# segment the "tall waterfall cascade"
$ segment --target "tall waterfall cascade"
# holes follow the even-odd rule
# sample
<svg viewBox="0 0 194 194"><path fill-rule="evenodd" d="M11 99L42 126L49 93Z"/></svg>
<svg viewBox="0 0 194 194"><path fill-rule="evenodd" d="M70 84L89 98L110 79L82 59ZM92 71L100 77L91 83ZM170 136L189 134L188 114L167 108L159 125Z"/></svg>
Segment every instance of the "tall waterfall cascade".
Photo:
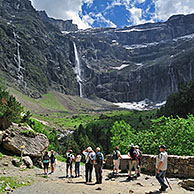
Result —
<svg viewBox="0 0 194 194"><path fill-rule="evenodd" d="M21 66L22 62L20 54L20 45L18 41L18 37L19 38L17 34L14 32L13 31L13 35L16 43L16 54L14 54L14 60L17 65L17 75L18 83L21 84L19 85L24 84L24 89L26 89L27 85L27 84L24 80L24 76L23 72L25 69Z"/></svg>
<svg viewBox="0 0 194 194"><path fill-rule="evenodd" d="M75 59L75 68L73 68L75 75L76 73L76 78L79 85L79 95L82 99L83 97L83 84L82 84L83 82L81 72L81 68L80 61L77 49L75 42L73 42L74 47Z"/></svg>

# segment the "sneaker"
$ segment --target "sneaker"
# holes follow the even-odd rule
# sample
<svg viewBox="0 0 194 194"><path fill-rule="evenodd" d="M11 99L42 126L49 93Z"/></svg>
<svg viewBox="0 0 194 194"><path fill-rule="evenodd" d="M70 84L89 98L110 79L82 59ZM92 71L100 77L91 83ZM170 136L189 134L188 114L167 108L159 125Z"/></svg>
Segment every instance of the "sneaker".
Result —
<svg viewBox="0 0 194 194"><path fill-rule="evenodd" d="M137 173L137 177L140 177L140 173Z"/></svg>
<svg viewBox="0 0 194 194"><path fill-rule="evenodd" d="M127 179L128 181L132 180L131 176L129 175Z"/></svg>
<svg viewBox="0 0 194 194"><path fill-rule="evenodd" d="M169 187L167 185L165 186L160 186L162 187L158 190L161 191L167 191L165 190Z"/></svg>

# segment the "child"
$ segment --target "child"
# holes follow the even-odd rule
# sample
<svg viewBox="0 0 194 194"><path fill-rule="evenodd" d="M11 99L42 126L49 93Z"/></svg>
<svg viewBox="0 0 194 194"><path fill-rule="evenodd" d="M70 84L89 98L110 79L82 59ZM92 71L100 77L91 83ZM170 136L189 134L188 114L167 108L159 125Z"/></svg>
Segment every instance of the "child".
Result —
<svg viewBox="0 0 194 194"><path fill-rule="evenodd" d="M80 165L81 159L81 155L79 153L76 155L75 162L75 177L79 177L80 175Z"/></svg>
<svg viewBox="0 0 194 194"><path fill-rule="evenodd" d="M49 159L50 159L50 158L47 151L44 153L43 160L44 170L44 174L47 175L48 175Z"/></svg>

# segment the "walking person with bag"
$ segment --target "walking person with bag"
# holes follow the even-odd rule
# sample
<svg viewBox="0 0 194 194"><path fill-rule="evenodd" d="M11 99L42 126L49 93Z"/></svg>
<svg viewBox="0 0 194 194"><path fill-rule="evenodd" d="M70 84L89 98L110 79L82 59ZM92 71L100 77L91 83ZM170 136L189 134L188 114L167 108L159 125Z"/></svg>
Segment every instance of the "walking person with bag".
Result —
<svg viewBox="0 0 194 194"><path fill-rule="evenodd" d="M167 187L168 189L168 184L167 186L165 179L165 175L167 170L167 166L168 154L167 154L165 145L162 145L158 148L160 148L160 152L156 159L156 179L157 179L161 186L160 191L166 191Z"/></svg>
<svg viewBox="0 0 194 194"><path fill-rule="evenodd" d="M89 147L82 152L85 156L86 162L85 166L85 170L86 184L89 182L92 182L92 178L93 164L94 156L95 154L91 147Z"/></svg>
<svg viewBox="0 0 194 194"><path fill-rule="evenodd" d="M96 183L94 184L102 184L102 168L104 160L104 156L103 155L100 151L100 148L98 147L97 146L96 151L94 158L94 163L96 178Z"/></svg>

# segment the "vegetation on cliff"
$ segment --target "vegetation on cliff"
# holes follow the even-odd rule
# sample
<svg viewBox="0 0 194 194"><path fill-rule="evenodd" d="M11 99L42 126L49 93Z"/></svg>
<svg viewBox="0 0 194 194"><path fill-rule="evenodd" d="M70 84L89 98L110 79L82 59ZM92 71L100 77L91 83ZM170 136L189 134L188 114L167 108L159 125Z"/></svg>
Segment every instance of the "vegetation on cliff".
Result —
<svg viewBox="0 0 194 194"><path fill-rule="evenodd" d="M179 85L179 89L178 92L172 94L168 97L166 105L163 107L158 111L158 115L163 115L167 116L171 115L175 116L178 115L181 117L187 117L188 113L193 114L194 114L194 78L188 83L183 83Z"/></svg>

